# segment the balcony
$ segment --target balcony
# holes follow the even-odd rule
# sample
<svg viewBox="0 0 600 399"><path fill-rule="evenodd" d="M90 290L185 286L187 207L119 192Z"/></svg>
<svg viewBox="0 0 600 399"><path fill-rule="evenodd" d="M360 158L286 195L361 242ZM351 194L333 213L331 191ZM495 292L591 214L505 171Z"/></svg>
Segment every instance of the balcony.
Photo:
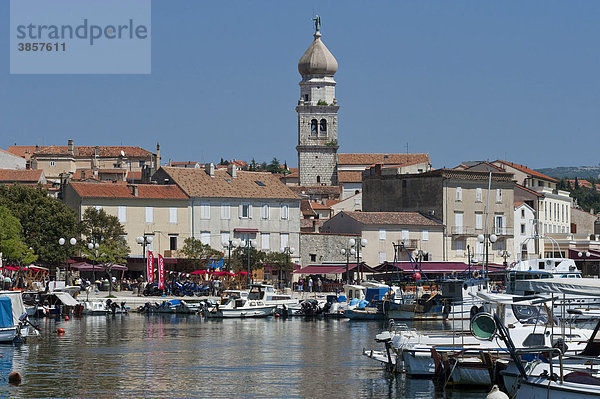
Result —
<svg viewBox="0 0 600 399"><path fill-rule="evenodd" d="M419 239L404 239L399 241L403 242L407 250L408 249L418 249L419 247Z"/></svg>
<svg viewBox="0 0 600 399"><path fill-rule="evenodd" d="M497 235L498 236L513 236L513 233L514 229L509 227L507 227L495 226L494 229L493 233Z"/></svg>
<svg viewBox="0 0 600 399"><path fill-rule="evenodd" d="M474 236L475 234L475 230L473 227L461 226L451 226L450 231L451 229L451 235L456 236Z"/></svg>

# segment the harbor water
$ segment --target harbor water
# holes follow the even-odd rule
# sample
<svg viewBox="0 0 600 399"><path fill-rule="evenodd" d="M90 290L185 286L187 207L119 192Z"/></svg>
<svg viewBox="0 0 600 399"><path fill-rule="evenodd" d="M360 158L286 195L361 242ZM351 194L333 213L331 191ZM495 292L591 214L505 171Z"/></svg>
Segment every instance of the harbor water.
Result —
<svg viewBox="0 0 600 399"><path fill-rule="evenodd" d="M89 316L70 320L40 319L41 336L30 338L26 344L16 348L10 345L0 346L1 375L0 396L18 398L66 397L113 398L148 397L173 398L203 397L352 398L480 398L486 395L481 392L444 392L429 380L409 379L402 375L395 377L386 374L379 364L361 354L363 348L379 347L372 339L384 326L378 322L360 322L343 319L264 319L206 320L197 315L118 315L114 316ZM15 370L23 374L22 385L12 386L7 383L8 372ZM65 335L55 334L56 328L64 328Z"/></svg>

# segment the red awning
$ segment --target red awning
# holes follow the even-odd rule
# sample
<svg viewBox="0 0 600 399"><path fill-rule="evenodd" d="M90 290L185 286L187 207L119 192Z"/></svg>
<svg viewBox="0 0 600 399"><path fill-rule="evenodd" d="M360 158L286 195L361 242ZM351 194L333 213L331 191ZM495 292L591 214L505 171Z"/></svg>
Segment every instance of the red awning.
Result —
<svg viewBox="0 0 600 399"><path fill-rule="evenodd" d="M468 270L469 266L463 262L453 262L449 261L447 262L422 262L420 265L421 270L426 273L442 273L463 272ZM407 261L405 262L387 262L378 266L376 269L379 272L394 271L398 269L402 272L413 273L413 265ZM503 265L490 264L488 269L504 269ZM471 270L479 270L483 267L480 265L471 265ZM414 268L418 271L418 268L414 264Z"/></svg>
<svg viewBox="0 0 600 399"><path fill-rule="evenodd" d="M345 272L346 264L342 264L320 265L309 265L293 272L295 274L329 274L342 273L342 271L337 271L343 268L343 272ZM356 264L350 264L349 267L351 269L356 267Z"/></svg>
<svg viewBox="0 0 600 399"><path fill-rule="evenodd" d="M259 231L258 229L254 228L234 228L234 232L241 233L258 233Z"/></svg>
<svg viewBox="0 0 600 399"><path fill-rule="evenodd" d="M596 250L591 250L589 249L585 250L581 250L573 249L569 248L569 258L573 260L579 260L583 261L588 260L599 260L600 258L600 252ZM587 252L591 253L589 257L586 256L586 252ZM580 251L582 254L581 258L579 255Z"/></svg>

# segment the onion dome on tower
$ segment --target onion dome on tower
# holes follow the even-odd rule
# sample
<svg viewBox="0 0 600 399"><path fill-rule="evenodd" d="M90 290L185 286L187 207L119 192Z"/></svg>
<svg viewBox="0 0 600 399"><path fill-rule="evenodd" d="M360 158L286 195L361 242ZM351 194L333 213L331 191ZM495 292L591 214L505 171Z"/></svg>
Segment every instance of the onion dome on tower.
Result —
<svg viewBox="0 0 600 399"><path fill-rule="evenodd" d="M298 62L298 68L299 72L302 76L311 75L316 75L333 76L336 72L338 67L338 63L333 55L321 40L320 25L320 18L316 25L316 31L314 35L314 40Z"/></svg>

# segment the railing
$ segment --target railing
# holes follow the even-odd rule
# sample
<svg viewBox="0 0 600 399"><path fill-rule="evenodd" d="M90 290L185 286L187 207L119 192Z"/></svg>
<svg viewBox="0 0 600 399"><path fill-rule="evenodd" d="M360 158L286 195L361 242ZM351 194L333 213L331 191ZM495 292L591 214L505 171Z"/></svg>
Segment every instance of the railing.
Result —
<svg viewBox="0 0 600 399"><path fill-rule="evenodd" d="M401 239L400 241L404 243L404 246L408 249L415 249L419 248L419 239Z"/></svg>
<svg viewBox="0 0 600 399"><path fill-rule="evenodd" d="M475 230L473 227L461 226L452 226L451 229L451 234L454 235L467 235L471 236L475 234Z"/></svg>
<svg viewBox="0 0 600 399"><path fill-rule="evenodd" d="M494 234L502 236L512 236L513 234L514 229L509 227L494 226Z"/></svg>

